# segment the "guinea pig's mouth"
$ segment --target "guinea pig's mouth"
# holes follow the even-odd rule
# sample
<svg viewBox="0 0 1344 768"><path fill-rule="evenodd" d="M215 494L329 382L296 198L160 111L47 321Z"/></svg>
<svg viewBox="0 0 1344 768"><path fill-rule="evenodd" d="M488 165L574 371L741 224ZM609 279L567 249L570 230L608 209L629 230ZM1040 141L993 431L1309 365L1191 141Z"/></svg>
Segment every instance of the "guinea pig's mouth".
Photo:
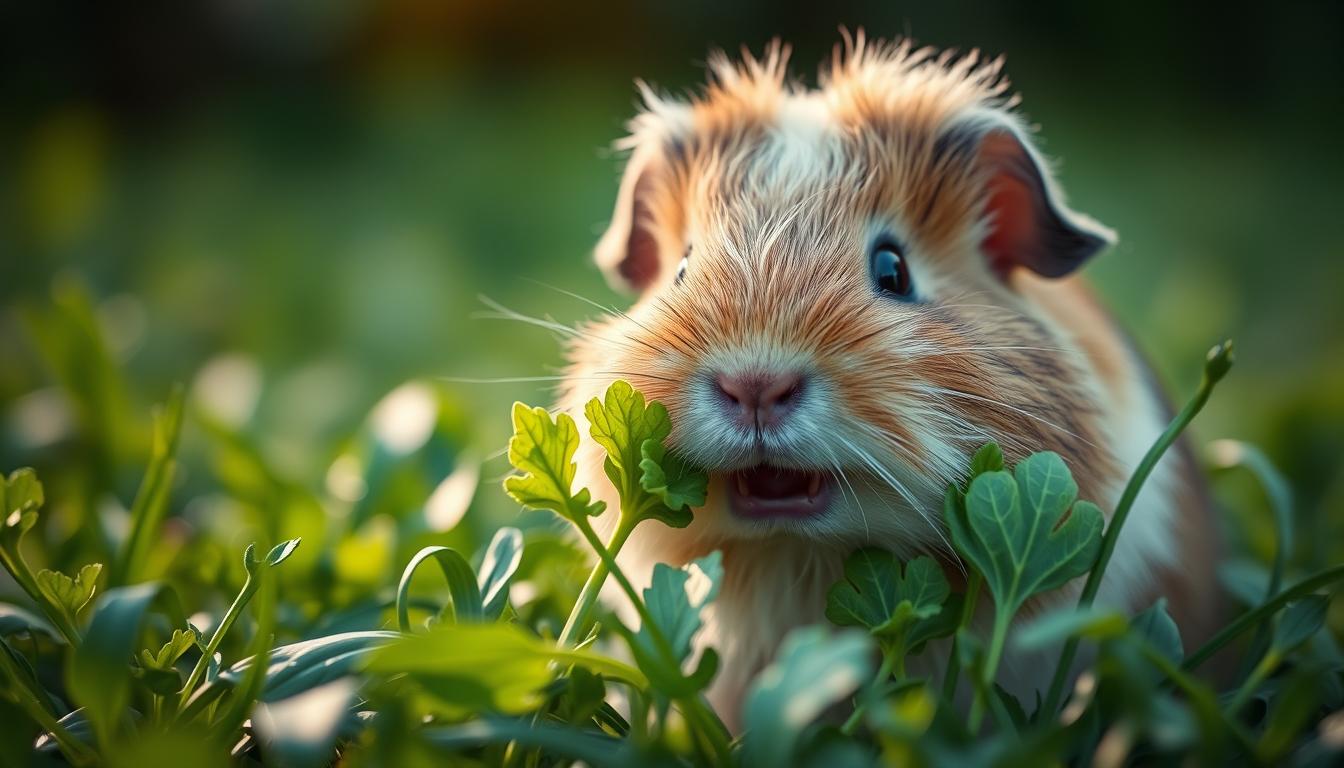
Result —
<svg viewBox="0 0 1344 768"><path fill-rule="evenodd" d="M832 495L832 482L829 475L821 472L763 465L733 472L726 477L731 509L739 517L757 520L784 518L789 519L803 519L820 514L826 510Z"/></svg>

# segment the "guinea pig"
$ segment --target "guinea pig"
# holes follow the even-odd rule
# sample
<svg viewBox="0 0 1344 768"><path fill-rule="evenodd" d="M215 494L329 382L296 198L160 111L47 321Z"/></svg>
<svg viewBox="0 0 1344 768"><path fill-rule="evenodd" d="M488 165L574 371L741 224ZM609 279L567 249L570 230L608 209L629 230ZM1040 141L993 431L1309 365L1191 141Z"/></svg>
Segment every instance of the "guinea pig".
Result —
<svg viewBox="0 0 1344 768"><path fill-rule="evenodd" d="M616 495L602 470L602 449L587 437L582 405L620 377L667 406L674 426L668 447L710 473L707 501L684 530L646 522L626 544L619 558L637 584L657 562L678 564L720 549L725 581L699 641L718 650L723 660L709 697L732 723L748 686L792 627L823 622L826 592L841 576L844 557L860 546L881 546L906 559L925 553L939 558L954 585L965 581L942 524L943 492L966 475L970 455L987 440L997 440L1010 463L1046 449L1063 455L1085 497L1110 512L1135 466L1171 418L1148 367L1078 274L1084 263L1115 241L1111 230L1068 207L1001 74L1001 62L864 39L861 33L839 45L810 88L787 74L788 49L776 43L760 58L711 56L707 86L683 100L664 97L640 83L644 105L617 146L629 154L611 223L594 250L610 282L638 296L632 308L592 321L572 340L560 407L579 420L582 434L577 482L616 509ZM1160 463L1132 510L1101 587L1098 604L1133 612L1164 596L1188 640L1205 632L1212 618L1216 541L1202 482L1188 453L1177 449ZM999 682L1027 702L1048 683L1057 655L1030 658L1009 652ZM911 661L911 670L939 674L948 654L944 644ZM1079 593L1077 581L1027 607L1026 616Z"/></svg>

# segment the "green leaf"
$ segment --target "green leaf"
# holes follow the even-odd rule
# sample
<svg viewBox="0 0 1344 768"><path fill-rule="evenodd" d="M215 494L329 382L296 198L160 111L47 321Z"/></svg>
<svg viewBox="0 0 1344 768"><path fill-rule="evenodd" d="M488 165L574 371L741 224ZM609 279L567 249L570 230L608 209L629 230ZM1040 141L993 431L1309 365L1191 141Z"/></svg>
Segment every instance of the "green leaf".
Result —
<svg viewBox="0 0 1344 768"><path fill-rule="evenodd" d="M976 477L987 472L1002 471L1005 465L1002 451L996 442L991 441L982 446L973 456L970 464L968 484Z"/></svg>
<svg viewBox="0 0 1344 768"><path fill-rule="evenodd" d="M45 635L57 642L63 642L63 638L55 627L50 624L47 620L28 610L18 606L7 604L0 604L0 639L22 632Z"/></svg>
<svg viewBox="0 0 1344 768"><path fill-rule="evenodd" d="M677 671L690 654L694 636L702 626L702 611L717 595L723 576L721 552L715 551L680 568L674 568L661 563L655 565L650 586L644 590L643 597L649 612L662 636L669 644L677 662ZM646 627L641 627L636 638L646 652L656 657L655 645Z"/></svg>
<svg viewBox="0 0 1344 768"><path fill-rule="evenodd" d="M1273 647L1282 654L1294 649L1312 637L1324 626L1326 613L1329 606L1329 599L1321 595L1311 595L1287 607L1278 622L1273 633Z"/></svg>
<svg viewBox="0 0 1344 768"><path fill-rule="evenodd" d="M428 695L456 712L520 714L536 708L544 699L540 691L552 678L550 658L542 641L527 634L518 626L506 624L458 625L437 626L429 634L405 636L374 653L368 666L372 672L387 674L406 674Z"/></svg>
<svg viewBox="0 0 1344 768"><path fill-rule="evenodd" d="M12 472L7 478L3 478L3 493L0 497L0 507L9 526L9 518L16 512L24 512L35 511L42 507L45 502L43 487L32 468L22 468Z"/></svg>
<svg viewBox="0 0 1344 768"><path fill-rule="evenodd" d="M1085 608L1066 606L1046 613L1017 630L1012 642L1021 650L1037 650L1057 645L1072 637L1084 637L1097 640L1120 636L1128 629L1129 623L1123 614L1093 606Z"/></svg>
<svg viewBox="0 0 1344 768"><path fill-rule="evenodd" d="M73 625L80 610L92 599L97 587L97 580L103 566L97 563L84 565L74 579L60 572L45 569L36 574L36 581L44 596L65 613Z"/></svg>
<svg viewBox="0 0 1344 768"><path fill-rule="evenodd" d="M931 557L919 557L907 563L903 574L899 562L891 552L874 548L864 548L852 553L846 560L844 566L845 578L831 587L827 595L826 616L832 623L842 626L859 626L867 629L875 636L893 641L903 655L908 634L920 623L929 622L940 614L950 593L950 587L939 565Z"/></svg>
<svg viewBox="0 0 1344 768"><path fill-rule="evenodd" d="M300 543L300 538L295 538L280 543L273 547L264 558L267 565L273 567L282 563L296 550Z"/></svg>
<svg viewBox="0 0 1344 768"><path fill-rule="evenodd" d="M199 633L192 627L185 630L175 629L168 642L161 647L158 652L153 654L147 649L141 651L141 663L143 667L161 670L172 670L180 657L193 647L199 645L200 641Z"/></svg>
<svg viewBox="0 0 1344 768"><path fill-rule="evenodd" d="M347 677L333 681L283 700L258 703L251 715L252 724L265 749L268 760L277 765L299 768L329 766L336 755L334 750L339 728L346 718L358 686L356 679Z"/></svg>
<svg viewBox="0 0 1344 768"><path fill-rule="evenodd" d="M569 520L598 515L606 508L604 502L591 502L588 488L572 493L576 469L573 457L579 445L579 437L576 425L570 415L561 413L554 421L544 407L530 408L521 403L515 403L512 414L514 433L509 443L509 461L522 475L505 478L504 489L514 500L526 507L550 510Z"/></svg>
<svg viewBox="0 0 1344 768"><path fill-rule="evenodd" d="M658 402L646 404L643 394L632 388L628 382L617 380L610 385L602 400L595 398L584 407L592 436L607 452L607 474L617 488L630 495L639 487L642 445L650 439L660 444L670 433L672 427L665 408Z"/></svg>
<svg viewBox="0 0 1344 768"><path fill-rule="evenodd" d="M667 451L661 443L653 440L646 440L641 447L641 485L645 491L656 496L665 508L657 517L669 526L680 528L690 524L692 517L690 508L703 506L706 499L708 476Z"/></svg>
<svg viewBox="0 0 1344 768"><path fill-rule="evenodd" d="M153 415L152 443L150 460L130 511L130 529L120 554L114 559L109 577L109 585L118 586L139 580L146 559L159 534L162 523L168 509L168 502L177 466L176 452L181 429L185 398L183 386L177 385L173 389L166 403L156 408Z"/></svg>
<svg viewBox="0 0 1344 768"><path fill-rule="evenodd" d="M791 632L784 640L774 661L757 676L747 694L743 718L745 729L750 735L744 742L743 764L747 766L780 766L793 764L801 733L829 707L848 696L872 675L875 650L869 636L856 630L842 630L833 634L822 627L805 627Z"/></svg>
<svg viewBox="0 0 1344 768"><path fill-rule="evenodd" d="M164 585L150 583L107 590L96 603L84 640L71 657L66 677L73 698L86 709L100 743L105 744L126 714L131 679L129 665L150 605L163 596L176 601Z"/></svg>
<svg viewBox="0 0 1344 768"><path fill-rule="evenodd" d="M508 602L510 581L521 563L524 546L522 533L517 528L505 527L498 530L487 547L480 568L477 579L483 607L482 612L485 619L498 620Z"/></svg>
<svg viewBox="0 0 1344 768"><path fill-rule="evenodd" d="M1179 664L1185 655L1178 627L1166 609L1166 598L1160 598L1146 610L1134 617L1130 623L1132 631L1173 664Z"/></svg>
<svg viewBox="0 0 1344 768"><path fill-rule="evenodd" d="M431 559L440 567L448 584L451 602L445 609L445 615L455 621L479 621L483 614L482 597L473 571L469 563L455 550L441 546L424 547L413 556L405 568L398 586L396 602L399 628L404 632L410 632L409 609L409 591L414 574L421 564Z"/></svg>
<svg viewBox="0 0 1344 768"><path fill-rule="evenodd" d="M266 660L265 685L258 699L264 702L279 701L360 671L378 649L404 637L399 633L387 631L363 631L336 634L283 646L272 650ZM215 681L202 687L191 699L188 708L195 712L223 692L241 684L256 660L249 656L219 673Z"/></svg>
<svg viewBox="0 0 1344 768"><path fill-rule="evenodd" d="M1003 471L985 472L972 481L963 506L953 503L947 504L947 520L954 545L982 574L995 599L997 610L1012 615L1029 597L1056 588L1090 570L1100 550L1103 518L1099 508L1088 502L1076 501L1077 487L1062 459L1052 452L1036 453L1019 463L1012 474Z"/></svg>

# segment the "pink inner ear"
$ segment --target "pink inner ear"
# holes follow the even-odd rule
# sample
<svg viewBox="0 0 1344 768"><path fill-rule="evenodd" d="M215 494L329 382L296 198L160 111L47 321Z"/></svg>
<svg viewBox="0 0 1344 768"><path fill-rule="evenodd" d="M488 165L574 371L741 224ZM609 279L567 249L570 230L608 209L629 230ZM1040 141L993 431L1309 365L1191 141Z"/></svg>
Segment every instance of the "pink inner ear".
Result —
<svg viewBox="0 0 1344 768"><path fill-rule="evenodd" d="M987 204L985 210L991 229L982 242L982 246L990 261L991 269L1004 278L1014 268L1029 260L1041 244L1034 241L1038 234L1035 193L1029 181L1014 171L1023 161L1021 148L1012 137L1000 134L987 136L981 147L980 158L989 167L996 169L986 185Z"/></svg>

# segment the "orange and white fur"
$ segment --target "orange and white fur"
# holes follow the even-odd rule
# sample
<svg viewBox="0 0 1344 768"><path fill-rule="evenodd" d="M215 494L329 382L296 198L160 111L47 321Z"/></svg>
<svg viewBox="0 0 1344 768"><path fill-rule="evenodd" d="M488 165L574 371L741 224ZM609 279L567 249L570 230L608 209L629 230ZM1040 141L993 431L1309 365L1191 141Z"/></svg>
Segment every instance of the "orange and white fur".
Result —
<svg viewBox="0 0 1344 768"><path fill-rule="evenodd" d="M620 377L666 405L674 423L670 447L712 474L707 502L686 530L645 523L619 556L637 584L657 561L678 564L717 549L724 553L725 583L700 642L717 648L724 659L710 696L728 721L734 722L747 686L792 627L823 621L825 596L849 551L866 544L887 548L903 558L932 553L958 585L961 571L940 523L944 488L964 475L970 454L987 439L997 440L1011 463L1034 451L1057 450L1075 473L1081 496L1111 511L1128 476L1170 417L1144 363L1077 274L1077 267L1114 240L1111 231L1067 207L1000 74L1000 62L865 40L861 34L839 46L812 88L790 78L782 45L737 63L715 56L705 90L683 102L642 87L644 106L619 146L630 153L612 221L595 255L612 282L639 295L633 307L592 322L574 338L560 407L580 420L579 479L614 510L616 499L582 418L582 405ZM1133 509L1100 591L1101 603L1134 611L1165 595L1185 633L1199 635L1210 618L1215 546L1202 487L1188 456L1175 450L1159 466ZM1024 698L1047 681L1054 665L1008 653L1000 682ZM926 652L923 668L936 673L946 657L945 645ZM1074 582L1055 599L1078 594Z"/></svg>

